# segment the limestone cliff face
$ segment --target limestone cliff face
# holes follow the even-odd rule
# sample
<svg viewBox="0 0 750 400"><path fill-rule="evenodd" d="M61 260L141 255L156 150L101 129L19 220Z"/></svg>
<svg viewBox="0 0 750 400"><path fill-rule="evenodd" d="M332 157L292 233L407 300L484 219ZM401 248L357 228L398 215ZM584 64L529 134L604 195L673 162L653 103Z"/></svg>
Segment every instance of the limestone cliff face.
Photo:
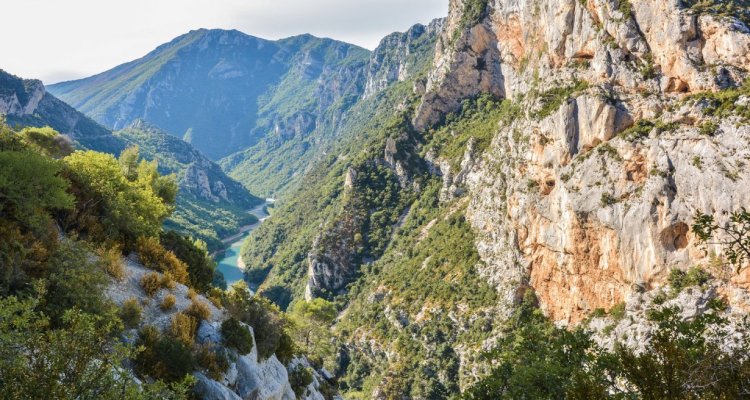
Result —
<svg viewBox="0 0 750 400"><path fill-rule="evenodd" d="M367 82L365 88L364 97L368 98L381 91L394 82L402 82L420 70L419 62L421 58L418 53L424 48L424 44L434 41L443 30L445 19L436 19L426 26L419 24L415 25L405 32L395 32L385 37L371 55L369 64L367 68Z"/></svg>
<svg viewBox="0 0 750 400"><path fill-rule="evenodd" d="M649 289L661 285L670 268L684 268L702 261L705 256L688 230L697 209L719 214L750 204L749 177L745 164L749 156L750 127L738 117L715 119L706 112L707 104L689 100L688 95L741 85L750 62L750 31L738 20L695 14L677 1L617 0L570 0L490 1L476 24L466 24L466 2L455 0L441 37L424 98L415 118L415 126L426 127L438 122L445 113L456 110L464 98L487 92L521 103L524 116L498 129L489 149L479 157L467 155L459 171L446 171L446 193L465 191L470 198L467 215L477 235L476 245L486 266L481 273L494 284L509 305L520 288L534 287L548 316L561 323L575 323L597 307L608 308L628 297L634 285ZM633 125L638 124L641 137L634 137ZM707 136L704 126L717 127Z"/></svg>

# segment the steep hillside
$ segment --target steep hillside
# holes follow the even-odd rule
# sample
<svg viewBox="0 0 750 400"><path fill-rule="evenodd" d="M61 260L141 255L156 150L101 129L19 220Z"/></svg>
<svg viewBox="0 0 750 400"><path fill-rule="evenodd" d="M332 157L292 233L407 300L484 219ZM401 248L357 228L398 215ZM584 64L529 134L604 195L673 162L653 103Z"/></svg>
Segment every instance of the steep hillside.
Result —
<svg viewBox="0 0 750 400"><path fill-rule="evenodd" d="M129 145L136 145L142 158L158 161L160 172L164 174L176 174L180 190L174 212L166 223L167 227L206 241L212 251L222 248L221 238L234 233L242 226L257 222L256 218L246 211L263 201L248 192L242 185L225 175L218 165L213 162L189 144L141 120L136 120L133 124L115 134Z"/></svg>
<svg viewBox="0 0 750 400"><path fill-rule="evenodd" d="M441 29L426 79L416 74L383 89L371 98L371 113L301 180L305 182L275 211L274 219L248 238L243 253L251 278L265 295L283 306L308 298L324 297L335 301L341 313L333 329L340 342L336 368L344 391L353 398L444 398L468 388L491 368L486 353L502 338L516 308L533 293L543 314L558 325L573 327L593 314L618 313L626 299L629 311L646 309L645 301L666 285L667 278L698 264L716 278L715 287L734 314L748 311L747 259L733 267L725 247L708 245L690 229L699 210L716 216L719 227L729 220L730 213L750 204L746 166L750 136L747 71L750 66L750 31L744 23L744 2L653 2L637 0L548 1L452 0L449 17ZM386 78L401 70L383 56Z"/></svg>
<svg viewBox="0 0 750 400"><path fill-rule="evenodd" d="M40 127L49 126L66 135L84 147L109 152L116 153L123 149L123 144L106 129L47 92L41 81L35 80L25 80L0 70L0 115L4 115L9 124L15 126L29 126Z"/></svg>
<svg viewBox="0 0 750 400"><path fill-rule="evenodd" d="M409 125L406 111L396 112L414 103L418 97L413 91L426 76L426 66L432 56L435 40L441 23L438 19L429 29L420 25L408 32L392 36L374 52L376 59L387 53L395 65L385 64L381 68L371 68L368 81L374 82L376 76L386 76L386 89L373 93L353 107L341 128L342 135L339 141L332 144L321 161L305 174L302 181L274 211L274 217L265 223L243 246L243 259L250 268L248 275L251 283L262 284L266 294L285 307L292 298L301 298L307 286L308 255L316 244L322 244L321 226L345 225L349 216L357 218L351 221L359 231L365 225L375 224L382 233L376 238L359 237L357 245L345 250L348 268L345 278L336 278L336 286L321 289L335 291L342 288L356 275L359 264L362 260L381 253L391 229L385 225L395 222L406 200L413 195L410 188L401 186L400 179L387 165L395 166L399 156L386 153L386 143L410 145L411 140L409 136L400 137L399 127ZM359 178L371 180L381 189L388 188L387 198L366 198L351 195L359 193L352 188L357 178L353 174L359 168L368 170ZM423 67L400 77L379 72L389 68L398 69L399 64ZM377 221L361 213L371 206L384 210ZM348 246L353 237L347 237L347 242L341 242L341 246ZM358 216L343 211L344 206Z"/></svg>
<svg viewBox="0 0 750 400"><path fill-rule="evenodd" d="M222 159L221 165L232 176L256 192L268 195L281 192L298 182L311 162L321 155L324 148L340 134L342 125L346 123L347 113L359 100L363 91L368 52L344 43L304 35L278 41L283 50L278 57L288 60L289 68L279 82L260 98L259 118L256 130L262 137L257 144Z"/></svg>

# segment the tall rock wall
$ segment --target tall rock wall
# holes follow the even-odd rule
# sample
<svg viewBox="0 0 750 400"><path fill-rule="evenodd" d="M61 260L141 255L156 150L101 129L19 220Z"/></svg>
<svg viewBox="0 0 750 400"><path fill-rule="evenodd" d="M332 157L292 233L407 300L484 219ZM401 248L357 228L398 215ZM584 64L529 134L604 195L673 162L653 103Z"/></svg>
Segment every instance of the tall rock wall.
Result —
<svg viewBox="0 0 750 400"><path fill-rule="evenodd" d="M457 110L462 100L486 92L520 103L523 115L511 124L500 127L484 156L450 175L463 177L450 185L466 187L470 200L467 215L477 235L477 247L486 266L481 273L495 285L509 305L526 286L535 289L547 314L560 323L578 323L589 311L622 302L634 287L653 288L662 284L670 268L684 268L704 261L706 256L689 230L697 210L720 214L750 205L750 175L744 165L749 158L750 128L740 117L714 118L705 110L706 104L690 100L691 95L741 85L750 62L750 32L740 21L707 14L698 15L674 1L554 0L491 0L477 24L466 24L466 2L453 1L425 95L414 122L424 128L439 121L446 113ZM718 127L708 135L703 127Z"/></svg>

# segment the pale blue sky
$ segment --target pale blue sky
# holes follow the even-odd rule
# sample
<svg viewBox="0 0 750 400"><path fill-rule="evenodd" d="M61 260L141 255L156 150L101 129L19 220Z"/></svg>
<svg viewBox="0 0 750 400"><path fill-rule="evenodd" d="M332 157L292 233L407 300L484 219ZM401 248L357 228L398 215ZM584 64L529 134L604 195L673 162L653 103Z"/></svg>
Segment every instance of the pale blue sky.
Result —
<svg viewBox="0 0 750 400"><path fill-rule="evenodd" d="M0 20L0 68L25 78L37 78L49 83L88 76L142 56L157 46L192 29L205 28L237 29L251 35L272 39L305 33L342 40L372 49L382 37L391 32L405 30L415 23L426 23L435 18L447 15L448 0L8 0L3 2Z"/></svg>

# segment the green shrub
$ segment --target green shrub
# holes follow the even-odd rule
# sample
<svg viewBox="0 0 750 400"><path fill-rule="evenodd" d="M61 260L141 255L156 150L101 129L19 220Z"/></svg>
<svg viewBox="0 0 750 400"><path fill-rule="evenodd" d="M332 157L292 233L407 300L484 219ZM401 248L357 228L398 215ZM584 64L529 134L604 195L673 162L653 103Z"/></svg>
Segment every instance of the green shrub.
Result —
<svg viewBox="0 0 750 400"><path fill-rule="evenodd" d="M623 319L626 314L626 306L624 302L623 302L616 304L609 310L609 314L615 321L619 321Z"/></svg>
<svg viewBox="0 0 750 400"><path fill-rule="evenodd" d="M42 309L50 318L55 326L61 322L66 311L74 308L92 315L104 315L114 311L104 295L104 290L109 281L104 271L89 255L95 250L85 242L72 240L63 240L56 244L52 252L48 253L46 261L48 267L47 276L37 276L37 278L45 278L46 292Z"/></svg>
<svg viewBox="0 0 750 400"><path fill-rule="evenodd" d="M687 272L677 269L671 270L667 280L670 286L671 286L677 294L684 288L694 286L701 286L708 282L713 277L707 272L699 267L690 267Z"/></svg>
<svg viewBox="0 0 750 400"><path fill-rule="evenodd" d="M245 288L234 288L229 294L227 300L228 302L227 307L232 315L239 320L253 327L255 340L259 359L262 360L266 359L275 353L279 347L284 333L285 321L278 307L273 304L268 300L260 296L249 297L251 296L244 285L239 285Z"/></svg>
<svg viewBox="0 0 750 400"><path fill-rule="evenodd" d="M155 327L149 326L141 330L136 345L143 348L135 360L136 372L142 376L147 376L167 382L176 382L181 380L195 369L195 360L190 347L181 341L168 335L161 335Z"/></svg>
<svg viewBox="0 0 750 400"><path fill-rule="evenodd" d="M186 264L189 277L190 286L202 292L208 291L211 287L216 264L208 253L205 243L194 241L173 231L167 231L161 234L160 240L164 248L174 253L176 257Z"/></svg>
<svg viewBox="0 0 750 400"><path fill-rule="evenodd" d="M173 177L162 177L158 174L156 164L143 162L137 167L137 178L126 177L118 160L111 155L88 151L77 151L63 160L66 167L64 173L71 182L70 192L77 196L76 208L64 217L63 225L80 233L88 239L104 242L113 241L123 245L126 250L130 250L139 237L157 237L162 228L162 224L172 209L169 193L176 192L177 185Z"/></svg>
<svg viewBox="0 0 750 400"><path fill-rule="evenodd" d="M236 349L241 354L246 354L253 350L253 336L248 329L244 326L236 319L234 317L224 321L221 326L221 332L225 345Z"/></svg>
<svg viewBox="0 0 750 400"><path fill-rule="evenodd" d="M137 327L141 320L142 314L142 308L137 300L137 299L132 298L125 301L120 308L119 315L124 324L129 328L133 328Z"/></svg>
<svg viewBox="0 0 750 400"><path fill-rule="evenodd" d="M557 111L560 107L574 95L585 90L589 87L588 83L584 81L576 81L567 86L554 88L539 94L540 102L541 106L535 117L539 120L543 119Z"/></svg>
<svg viewBox="0 0 750 400"><path fill-rule="evenodd" d="M289 382L293 390L299 399L305 392L307 387L313 382L313 376L311 371L307 368L301 365L297 365L289 370Z"/></svg>
<svg viewBox="0 0 750 400"><path fill-rule="evenodd" d="M707 121L703 123L699 126L699 131L701 135L710 136L714 136L717 132L719 128L718 124L715 122L711 121Z"/></svg>

